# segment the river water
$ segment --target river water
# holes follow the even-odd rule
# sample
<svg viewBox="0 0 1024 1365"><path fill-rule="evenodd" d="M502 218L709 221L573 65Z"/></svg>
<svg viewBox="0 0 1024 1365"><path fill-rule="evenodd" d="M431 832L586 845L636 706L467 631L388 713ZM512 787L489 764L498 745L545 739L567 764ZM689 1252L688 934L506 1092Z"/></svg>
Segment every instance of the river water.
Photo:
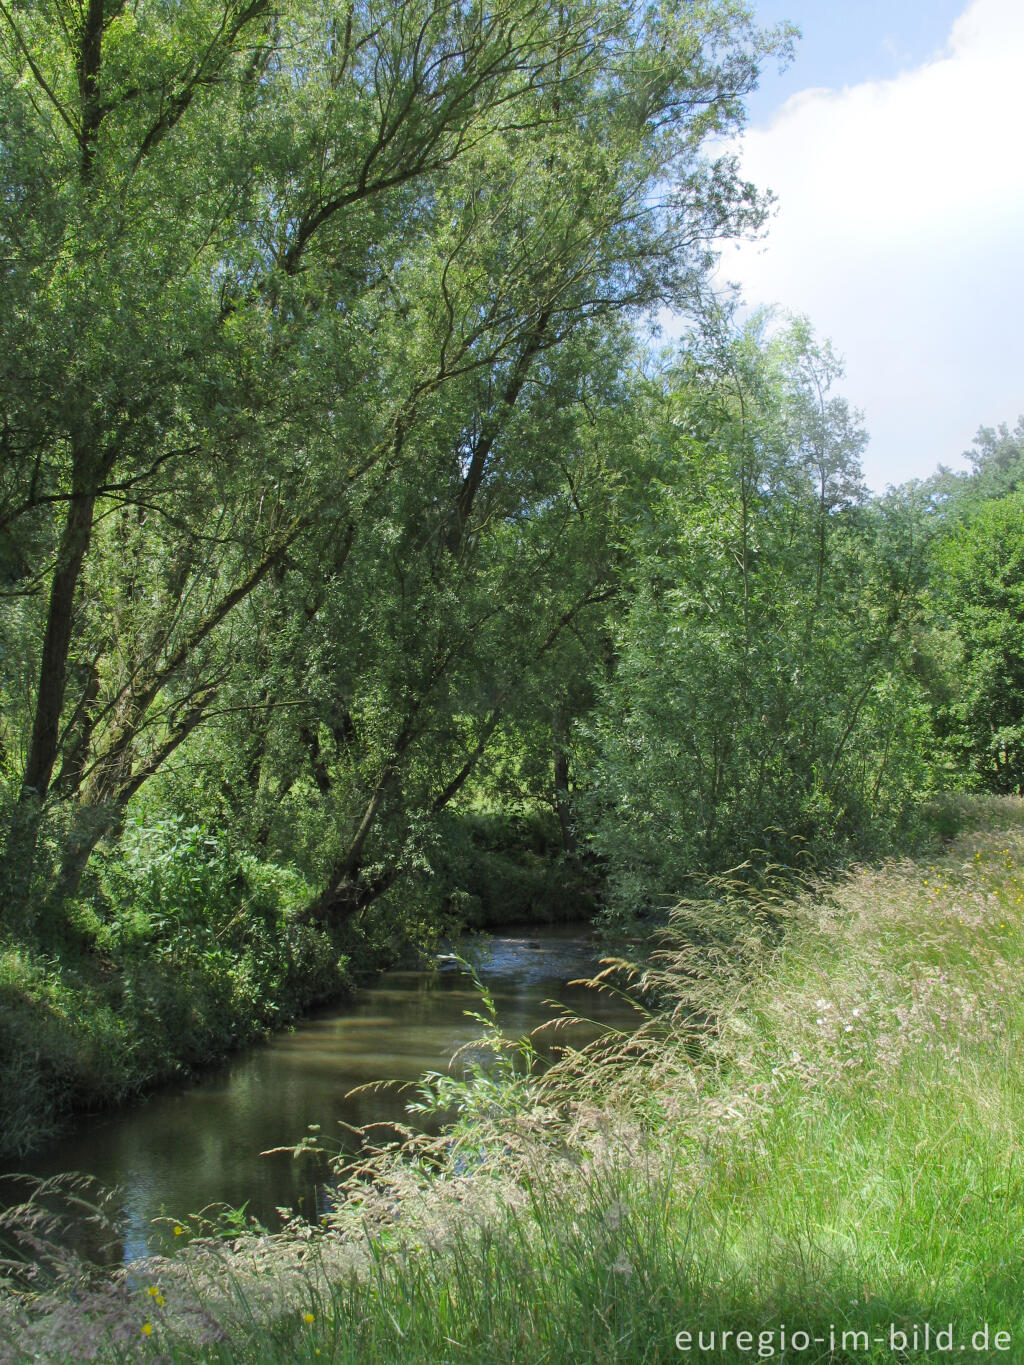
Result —
<svg viewBox="0 0 1024 1365"><path fill-rule="evenodd" d="M456 1051L480 1036L481 1028L464 1013L481 1007L471 979L452 961L427 969L389 971L347 1004L306 1018L291 1031L246 1052L192 1082L160 1092L129 1107L84 1120L72 1132L19 1168L43 1177L66 1171L81 1171L118 1190L120 1232L102 1259L127 1260L169 1244L170 1226L153 1219L183 1219L213 1205L242 1206L269 1228L279 1224L278 1208L295 1208L312 1217L326 1205L329 1172L326 1164L285 1154L260 1155L272 1148L294 1145L316 1124L325 1145L359 1148L351 1129L379 1123L378 1138L391 1135L390 1122L414 1123L404 1108L411 1095L393 1088L352 1094L353 1089L380 1080L410 1081L430 1070L444 1071ZM638 1016L614 997L567 983L597 970L598 952L584 927L559 926L476 936L459 945L495 998L500 1026L507 1035L520 1036L541 1028L534 1040L542 1047L587 1041L598 1029L552 1030L550 1000L603 1025L631 1027ZM84 1248L96 1255L98 1243Z"/></svg>

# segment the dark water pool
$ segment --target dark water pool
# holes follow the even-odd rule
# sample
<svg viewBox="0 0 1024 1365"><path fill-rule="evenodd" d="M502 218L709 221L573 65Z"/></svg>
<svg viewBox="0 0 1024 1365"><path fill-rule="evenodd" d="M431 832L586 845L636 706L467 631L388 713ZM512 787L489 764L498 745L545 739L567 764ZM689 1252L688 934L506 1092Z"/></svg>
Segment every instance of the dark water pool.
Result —
<svg viewBox="0 0 1024 1365"><path fill-rule="evenodd" d="M268 1227L278 1224L278 1207L296 1208L312 1216L325 1202L327 1166L286 1154L260 1155L268 1149L296 1144L316 1124L322 1137L356 1150L351 1128L392 1121L412 1122L404 1107L411 1096L390 1090L351 1094L354 1088L382 1079L412 1080L428 1070L445 1070L455 1051L480 1035L480 1026L464 1014L481 1006L469 976L450 960L427 970L391 970L347 1005L303 1020L295 1029L245 1053L199 1079L155 1095L128 1108L83 1121L76 1130L19 1168L38 1177L79 1170L117 1189L123 1230L103 1259L132 1258L165 1244L173 1234L154 1218L182 1218L212 1205L243 1206ZM599 953L584 927L562 926L472 938L459 945L493 995L505 1034L526 1035L556 1017L546 1002L554 999L582 1015L605 1024L629 1026L637 1017L615 998L566 983L596 970ZM554 1033L548 1026L537 1037L537 1042L585 1041L581 1034Z"/></svg>

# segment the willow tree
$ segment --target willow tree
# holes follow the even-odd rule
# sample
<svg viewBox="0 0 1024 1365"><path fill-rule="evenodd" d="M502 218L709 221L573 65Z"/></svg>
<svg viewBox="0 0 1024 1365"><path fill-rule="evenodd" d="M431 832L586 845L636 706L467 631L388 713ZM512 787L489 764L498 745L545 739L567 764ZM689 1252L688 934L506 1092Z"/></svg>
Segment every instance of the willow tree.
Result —
<svg viewBox="0 0 1024 1365"><path fill-rule="evenodd" d="M195 0L188 4L4 0L0 3L1 355L0 566L3 570L3 744L9 828L4 850L5 909L14 916L45 893L54 906L74 890L97 839L115 833L131 799L159 769L230 712L302 712L296 734L324 791L343 783L338 857L325 869L320 914L365 901L364 852L385 807L394 810L414 751L449 737L431 759L437 780L405 800L435 806L498 725L504 697L600 586L528 608L529 563L545 564L564 528L545 511L576 478L573 439L558 452L537 428L559 394L583 403L581 346L597 348L622 319L663 301L684 303L707 266L709 239L757 223L761 208L730 162L706 160L703 143L735 126L763 55L785 43L784 34L759 35L737 4L473 3ZM487 692L472 663L483 594L500 606L511 591L528 619L501 637L529 643L483 714L445 689L458 670L465 696ZM303 621L332 645L348 633L376 716L354 761L337 738L354 727L343 668L330 687L305 685ZM508 529L534 511L527 537ZM282 629L254 630L254 611Z"/></svg>
<svg viewBox="0 0 1024 1365"><path fill-rule="evenodd" d="M762 319L739 331L724 328L680 356L648 390L645 429L640 445L648 472L647 490L623 525L622 538L632 569L615 629L616 667L604 686L594 727L597 756L588 802L596 845L608 860L621 909L680 894L695 870L737 865L755 850L790 859L800 849L833 854L836 842L859 847L888 829L923 775L919 743L924 711L910 673L919 553L904 543L900 507L868 499L858 463L867 438L856 415L833 390L842 372L829 347L816 342L802 321L769 338Z"/></svg>

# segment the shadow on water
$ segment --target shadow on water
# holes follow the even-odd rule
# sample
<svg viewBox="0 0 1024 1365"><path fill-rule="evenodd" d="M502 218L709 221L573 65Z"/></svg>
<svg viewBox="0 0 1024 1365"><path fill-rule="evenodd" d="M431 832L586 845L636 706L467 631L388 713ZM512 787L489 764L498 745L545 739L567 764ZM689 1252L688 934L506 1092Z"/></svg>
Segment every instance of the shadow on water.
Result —
<svg viewBox="0 0 1024 1365"><path fill-rule="evenodd" d="M85 1120L73 1131L20 1169L43 1178L65 1171L81 1171L118 1190L121 1243L103 1253L103 1259L131 1259L167 1244L171 1229L152 1220L162 1217L182 1218L215 1204L242 1207L269 1228L279 1225L281 1207L313 1215L324 1204L327 1167L283 1153L259 1156L270 1148L292 1146L316 1124L325 1138L355 1148L349 1128L410 1121L404 1107L409 1097L393 1089L349 1093L379 1079L414 1080L428 1070L444 1070L457 1050L480 1034L480 1025L464 1014L481 1004L468 977L453 961L442 961L434 969L390 971L345 1006L309 1017L294 1028L194 1081L154 1095L129 1108ZM481 936L466 941L461 948L493 995L503 1031L512 1037L527 1034L555 1016L545 1003L551 999L603 1024L629 1026L637 1018L620 1000L566 983L595 971L599 954L586 931L574 925L530 930L529 935ZM543 1030L536 1041L581 1044L587 1037ZM83 1251L100 1254L94 1238L82 1229Z"/></svg>

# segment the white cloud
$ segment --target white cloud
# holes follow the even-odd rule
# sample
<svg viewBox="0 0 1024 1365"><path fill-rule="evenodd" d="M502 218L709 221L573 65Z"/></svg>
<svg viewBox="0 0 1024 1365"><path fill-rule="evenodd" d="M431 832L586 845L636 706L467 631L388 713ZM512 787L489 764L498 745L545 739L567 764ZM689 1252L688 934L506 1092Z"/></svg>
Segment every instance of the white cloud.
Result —
<svg viewBox="0 0 1024 1365"><path fill-rule="evenodd" d="M954 464L979 425L1014 420L1024 409L1024 137L1020 71L1024 70L1024 4L1019 0L974 0L956 22L942 57L890 80L860 84L840 91L806 90L791 98L766 126L749 129L741 146L744 174L776 193L780 205L764 242L725 248L720 274L739 283L751 304L773 303L808 314L818 333L830 337L847 359L846 394L864 413L872 441L864 464L873 487L929 473L939 461Z"/></svg>

